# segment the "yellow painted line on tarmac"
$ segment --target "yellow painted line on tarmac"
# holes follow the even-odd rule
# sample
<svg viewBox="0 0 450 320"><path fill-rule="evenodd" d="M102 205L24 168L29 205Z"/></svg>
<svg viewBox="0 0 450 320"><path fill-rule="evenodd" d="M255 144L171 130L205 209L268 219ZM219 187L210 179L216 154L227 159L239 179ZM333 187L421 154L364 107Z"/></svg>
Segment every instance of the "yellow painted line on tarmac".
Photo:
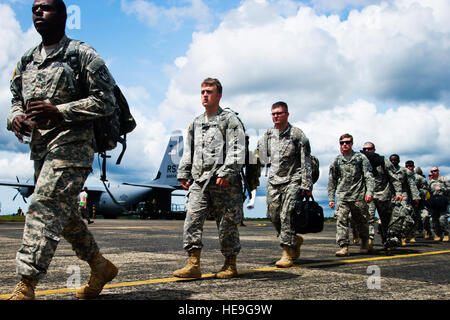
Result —
<svg viewBox="0 0 450 320"><path fill-rule="evenodd" d="M245 270L239 270L239 275L260 272L281 271L291 269L307 268L345 264L368 262L384 260L400 259L433 255L446 254L450 253L450 250L445 250L441 251L437 251L413 254L375 257L359 259L351 259L331 261L325 262L311 263L300 265L295 265L289 268L268 267ZM145 285L180 282L190 281L194 281L199 279L185 279L173 277L168 278L155 279L107 284L104 288L106 289L126 287L131 287ZM63 288L60 289L37 291L35 296L43 296L56 294L75 293L78 288ZM214 278L214 273L202 275L202 279ZM7 299L11 294L0 295L0 300Z"/></svg>
<svg viewBox="0 0 450 320"><path fill-rule="evenodd" d="M104 229L110 229L127 230L131 230L136 229L134 230L143 229L178 229L179 226L172 226L168 228L167 226L153 225L149 225L145 226L89 226L89 229ZM0 228L0 230L23 230L24 226L19 226L21 227L10 227ZM268 225L263 223L259 223L257 224L249 224L246 226L251 227L263 227ZM217 228L214 226L205 226L205 228Z"/></svg>

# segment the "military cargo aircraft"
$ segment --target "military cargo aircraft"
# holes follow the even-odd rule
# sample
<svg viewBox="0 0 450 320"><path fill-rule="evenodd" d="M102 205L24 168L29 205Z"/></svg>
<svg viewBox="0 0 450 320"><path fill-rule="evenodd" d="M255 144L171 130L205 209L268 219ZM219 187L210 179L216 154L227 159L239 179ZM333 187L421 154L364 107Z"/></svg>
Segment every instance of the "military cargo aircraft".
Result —
<svg viewBox="0 0 450 320"><path fill-rule="evenodd" d="M86 186L88 189L88 202L90 213L96 216L101 215L106 218L115 218L119 216L130 215L136 215L142 218L184 219L186 214L182 208L172 208L172 192L181 188L176 178L178 169L178 165L183 152L183 137L180 132L175 132L170 138L169 142L166 149L158 172L156 178L147 184L124 183L113 186L105 183L104 188L100 187L92 187ZM8 186L16 188L19 192L14 196L14 200L20 194L25 202L28 197L32 195L35 186L34 183L21 183L17 178L17 183L5 182L0 182L0 186ZM182 192L174 196L185 196Z"/></svg>

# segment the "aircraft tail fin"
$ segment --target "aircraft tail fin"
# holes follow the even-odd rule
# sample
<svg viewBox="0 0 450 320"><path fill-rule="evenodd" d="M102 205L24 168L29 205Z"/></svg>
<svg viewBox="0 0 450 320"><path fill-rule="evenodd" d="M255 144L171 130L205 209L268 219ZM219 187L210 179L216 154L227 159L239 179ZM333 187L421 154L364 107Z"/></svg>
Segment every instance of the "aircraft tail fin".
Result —
<svg viewBox="0 0 450 320"><path fill-rule="evenodd" d="M170 185L170 186L179 187L179 183L177 179L178 166L181 160L183 152L183 137L180 130L173 132L166 149L156 178L153 180L159 184Z"/></svg>

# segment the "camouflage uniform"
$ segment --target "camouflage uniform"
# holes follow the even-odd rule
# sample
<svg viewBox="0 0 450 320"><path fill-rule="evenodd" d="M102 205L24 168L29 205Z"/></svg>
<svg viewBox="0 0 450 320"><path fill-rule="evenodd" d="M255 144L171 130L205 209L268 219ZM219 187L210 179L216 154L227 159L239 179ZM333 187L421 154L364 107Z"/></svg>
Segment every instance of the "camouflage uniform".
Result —
<svg viewBox="0 0 450 320"><path fill-rule="evenodd" d="M386 159L384 159L384 164L373 168L374 184L374 192L373 201L369 205L369 211L372 211L374 216L375 209L377 210L381 221L382 239L384 243L387 234L392 214L392 202L394 197L402 193L401 184L396 175L392 164ZM371 233L369 229L369 237Z"/></svg>
<svg viewBox="0 0 450 320"><path fill-rule="evenodd" d="M311 151L310 144L308 139L301 129L294 127L289 123L287 128L281 132L272 128L268 130L260 140L258 144L258 152L263 163L270 163L270 173L267 185L267 215L273 224L280 238L280 246L287 245L293 248L297 243L297 239L295 231L291 223L291 217L298 210L302 196L302 190L312 190ZM270 162L267 160L270 156Z"/></svg>
<svg viewBox="0 0 450 320"><path fill-rule="evenodd" d="M18 274L41 279L46 273L60 239L61 235L70 243L80 259L88 261L98 253L99 249L93 237L77 212L77 196L90 172L94 154L94 144L93 124L91 120L111 113L115 99L112 91L114 82L103 61L93 49L78 41L80 69L79 80L65 59L65 52L71 40L64 36L55 49L44 59L41 54L42 44L28 51L18 64L11 83L12 105L8 119L7 128L12 131L12 123L16 116L23 115L29 101L44 100L57 106L65 121L57 125L50 125L45 129L33 129L30 147L35 169L35 190L27 213L22 245L18 252L16 260ZM82 97L82 82L89 91Z"/></svg>
<svg viewBox="0 0 450 320"><path fill-rule="evenodd" d="M366 195L373 196L374 188L374 179L371 172L372 168L367 157L360 153L353 152L348 158L341 154L331 163L329 171L328 190L328 194L329 202L334 202L336 194L337 201L336 212L337 223L336 242L341 247L350 245L349 236L349 216L350 212L356 228L360 237L363 242L367 241L369 235L368 226L368 206L364 199Z"/></svg>
<svg viewBox="0 0 450 320"><path fill-rule="evenodd" d="M436 235L440 236L445 235L449 235L448 226L448 220L449 216L448 207L447 205L447 210L439 212L432 212L433 222L433 228ZM439 178L435 180L431 178L428 182L431 197L432 196L446 196L447 200L450 195L450 183L443 177L439 176ZM436 187L440 188L440 190L436 190Z"/></svg>
<svg viewBox="0 0 450 320"><path fill-rule="evenodd" d="M394 202L392 215L387 237L387 241L386 245L389 247L401 245L400 239L405 238L410 234L414 227L414 221L412 217L413 213L413 206L412 202L416 200L420 200L420 196L414 178L414 173L406 168L398 166L397 167L393 166L394 171L401 184L401 188L402 202Z"/></svg>
<svg viewBox="0 0 450 320"><path fill-rule="evenodd" d="M428 234L431 234L431 230L430 219L431 215L424 205L424 200L426 200L426 197L429 192L429 187L425 177L419 174L415 173L414 177L419 194L421 199L420 203L418 207L415 206L413 207L414 211L415 228L415 232L422 234L424 229Z"/></svg>
<svg viewBox="0 0 450 320"><path fill-rule="evenodd" d="M243 210L243 193L240 172L245 161L245 136L241 122L233 112L219 108L218 114L209 118L204 114L199 116L190 124L182 158L179 166L177 180L186 179L192 182L187 195L186 209L187 213L184 225L184 231L183 242L185 251L203 248L202 237L204 220L211 214L215 218L218 228L221 251L224 256L230 256L237 255L241 248L237 224L241 223ZM216 185L216 178L226 178L231 184L223 188Z"/></svg>

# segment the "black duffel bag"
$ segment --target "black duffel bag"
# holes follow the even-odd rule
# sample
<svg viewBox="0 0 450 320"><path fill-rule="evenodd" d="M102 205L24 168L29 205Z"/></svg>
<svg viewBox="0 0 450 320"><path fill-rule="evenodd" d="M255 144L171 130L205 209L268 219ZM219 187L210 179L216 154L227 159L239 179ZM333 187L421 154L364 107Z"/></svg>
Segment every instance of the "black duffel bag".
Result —
<svg viewBox="0 0 450 320"><path fill-rule="evenodd" d="M322 232L324 224L324 219L323 208L315 201L313 196L303 198L298 208L292 218L292 223L294 227L296 233L300 234L315 233Z"/></svg>
<svg viewBox="0 0 450 320"><path fill-rule="evenodd" d="M449 201L447 197L443 195L434 195L436 196L431 196L430 199L424 201L424 203L425 207L431 211L432 215L439 215L440 212L446 212Z"/></svg>

